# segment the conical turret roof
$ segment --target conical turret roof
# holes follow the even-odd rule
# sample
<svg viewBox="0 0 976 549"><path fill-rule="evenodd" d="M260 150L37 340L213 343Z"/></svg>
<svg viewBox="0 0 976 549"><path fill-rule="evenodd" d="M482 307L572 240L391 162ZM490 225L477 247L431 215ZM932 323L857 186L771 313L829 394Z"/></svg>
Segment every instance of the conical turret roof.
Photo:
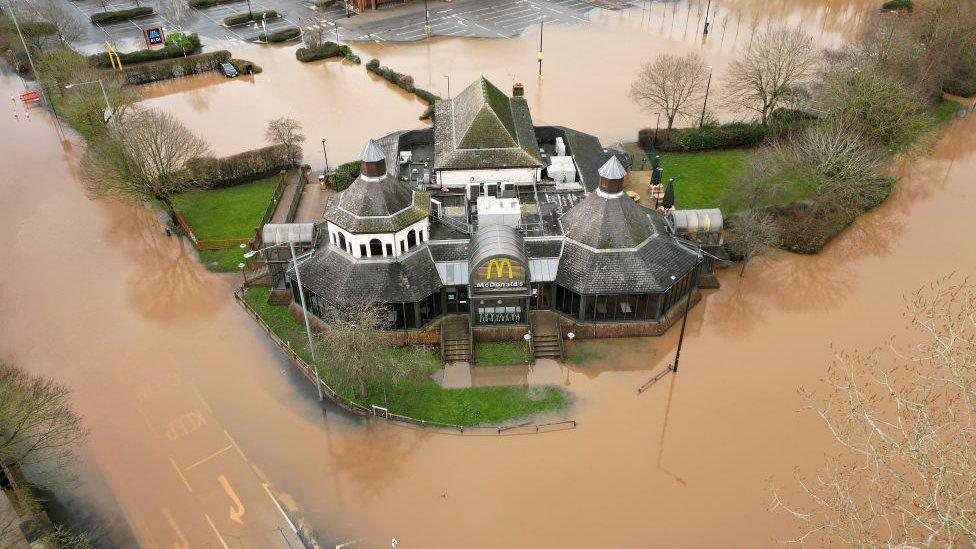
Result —
<svg viewBox="0 0 976 549"><path fill-rule="evenodd" d="M364 162L377 162L385 160L386 156L384 152L374 140L370 138L364 146L360 154L360 160Z"/></svg>
<svg viewBox="0 0 976 549"><path fill-rule="evenodd" d="M610 157L602 166L598 171L598 174L602 177L609 180L616 180L623 179L626 175L626 170L619 160L616 155L611 155Z"/></svg>

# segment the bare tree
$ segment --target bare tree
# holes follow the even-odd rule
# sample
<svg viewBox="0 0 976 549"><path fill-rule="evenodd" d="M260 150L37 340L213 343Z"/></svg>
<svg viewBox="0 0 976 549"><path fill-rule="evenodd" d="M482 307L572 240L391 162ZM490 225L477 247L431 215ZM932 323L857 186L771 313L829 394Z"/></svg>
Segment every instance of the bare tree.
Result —
<svg viewBox="0 0 976 549"><path fill-rule="evenodd" d="M70 479L70 466L74 459L73 447L88 435L79 417L71 408L68 389L49 379L30 374L20 368L0 362L0 461L31 469L32 474L37 476L39 482L50 485Z"/></svg>
<svg viewBox="0 0 976 549"><path fill-rule="evenodd" d="M760 256L779 245L780 239L780 231L772 215L762 210L756 209L751 209L736 213L730 221L726 242L726 246L733 255L741 258L740 277L744 276L747 265L753 259Z"/></svg>
<svg viewBox="0 0 976 549"><path fill-rule="evenodd" d="M183 29L187 22L190 14L188 3L184 0L156 0L156 7L157 12L168 21L177 29Z"/></svg>
<svg viewBox="0 0 976 549"><path fill-rule="evenodd" d="M774 111L796 98L802 86L813 72L817 57L812 48L812 38L800 28L767 26L746 49L741 58L733 61L726 78L726 96L728 105L734 109L752 111L758 114L761 123L765 125Z"/></svg>
<svg viewBox="0 0 976 549"><path fill-rule="evenodd" d="M285 146L288 151L290 161L293 166L297 164L297 158L299 158L299 145L307 140L302 131L302 125L299 121L289 117L282 117L269 121L266 129L265 136L267 141L272 144L279 144Z"/></svg>
<svg viewBox="0 0 976 549"><path fill-rule="evenodd" d="M646 64L638 74L637 79L630 88L630 97L646 111L651 113L662 112L667 120L667 129L671 129L677 116L689 116L703 95L707 70L705 63L697 53L692 52L682 56L667 54L661 54L651 63Z"/></svg>
<svg viewBox="0 0 976 549"><path fill-rule="evenodd" d="M829 368L825 381L829 391L822 397L807 394L810 403L841 448L812 482L797 478L809 501L802 506L786 501L777 487L772 490L774 508L787 511L796 520L800 532L789 542L860 547L969 547L976 538L976 492L973 488L973 473L976 469L976 291L972 285L946 277L907 298L906 316L912 329L907 352L897 350L893 342L889 350L840 353Z"/></svg>
<svg viewBox="0 0 976 549"><path fill-rule="evenodd" d="M320 25L309 19L309 26L303 27L302 34L302 39L306 48L315 48L322 45L325 41L326 30L324 25Z"/></svg>
<svg viewBox="0 0 976 549"><path fill-rule="evenodd" d="M32 10L36 18L47 22L53 25L58 39L66 46L70 46L70 44L80 38L81 34L81 27L65 3L58 0L36 0L31 3Z"/></svg>
<svg viewBox="0 0 976 549"><path fill-rule="evenodd" d="M370 388L383 382L410 377L419 374L421 370L409 362L404 355L395 357L381 328L389 325L390 310L380 304L367 303L345 307L329 306L323 311L322 317L327 327L317 336L317 356L323 376L339 386L354 391L362 398L368 397Z"/></svg>
<svg viewBox="0 0 976 549"><path fill-rule="evenodd" d="M171 200L173 196L186 190L206 183L206 174L200 172L202 168L190 169L191 161L210 156L210 146L170 114L159 110L150 109L137 111L117 121L107 134L95 142L88 150L82 165L90 188L97 195L118 197L143 202L157 201L165 206L170 214L174 211Z"/></svg>

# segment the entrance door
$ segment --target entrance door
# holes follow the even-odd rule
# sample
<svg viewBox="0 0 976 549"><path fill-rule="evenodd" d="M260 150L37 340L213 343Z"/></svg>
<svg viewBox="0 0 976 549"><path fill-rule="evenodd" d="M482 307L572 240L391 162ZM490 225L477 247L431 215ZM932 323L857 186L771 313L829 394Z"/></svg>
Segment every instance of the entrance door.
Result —
<svg viewBox="0 0 976 549"><path fill-rule="evenodd" d="M445 289L446 299L446 312L450 314L457 313L466 313L469 311L467 287L462 286L458 287L449 287Z"/></svg>
<svg viewBox="0 0 976 549"><path fill-rule="evenodd" d="M550 309L551 307L549 296L550 286L548 283L541 283L533 286L533 294L531 300L531 309Z"/></svg>

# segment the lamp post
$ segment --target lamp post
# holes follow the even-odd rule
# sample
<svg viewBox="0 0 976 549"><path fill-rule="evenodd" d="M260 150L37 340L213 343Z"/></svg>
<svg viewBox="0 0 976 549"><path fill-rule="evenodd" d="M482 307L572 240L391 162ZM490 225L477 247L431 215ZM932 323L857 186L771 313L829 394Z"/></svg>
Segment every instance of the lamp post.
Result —
<svg viewBox="0 0 976 549"><path fill-rule="evenodd" d="M349 5L349 0L344 0L344 2L346 18L350 18Z"/></svg>
<svg viewBox="0 0 976 549"><path fill-rule="evenodd" d="M538 61L538 75L541 79L542 76L543 62L543 40L544 22L544 18L540 15L540 37L538 55L537 53Z"/></svg>
<svg viewBox="0 0 976 549"><path fill-rule="evenodd" d="M340 39L340 34L339 27L336 21L333 21L334 28L336 36L336 44L339 45L341 44Z"/></svg>
<svg viewBox="0 0 976 549"><path fill-rule="evenodd" d="M325 176L327 181L327 179L330 171L327 154L326 145L326 139L322 137L322 144L324 156L325 164Z"/></svg>
<svg viewBox="0 0 976 549"><path fill-rule="evenodd" d="M424 0L425 10L425 19L424 30L425 36L430 37L430 28L429 11L428 0Z"/></svg>
<svg viewBox="0 0 976 549"><path fill-rule="evenodd" d="M321 385L321 381L318 370L311 333L310 326L303 288L301 282L300 273L293 241L289 238L288 243L296 276L296 282L298 286L298 290L308 342L308 348L313 362L312 366L315 371L317 391L319 400L323 400L323 395ZM278 246L277 244L257 250L248 252L244 254L244 258L250 258L258 253ZM246 244L241 244L241 248L246 247Z"/></svg>
<svg viewBox="0 0 976 549"><path fill-rule="evenodd" d="M707 35L709 31L709 24L708 19L710 7L711 0L708 0L706 9L705 14L705 18L703 34Z"/></svg>
<svg viewBox="0 0 976 549"><path fill-rule="evenodd" d="M249 15L249 20L252 21L253 21L253 13L250 0L247 0L248 9Z"/></svg>
<svg viewBox="0 0 976 549"><path fill-rule="evenodd" d="M705 116L708 97L710 89L710 83L712 78L713 68L710 64L708 67L709 73L706 89L706 93L704 98L699 127L703 127L704 120Z"/></svg>
<svg viewBox="0 0 976 549"><path fill-rule="evenodd" d="M103 117L106 124L111 120L114 114L114 111L109 100L105 87L101 79L65 85L65 89L71 89L78 86L90 84L98 83L106 105L106 109Z"/></svg>

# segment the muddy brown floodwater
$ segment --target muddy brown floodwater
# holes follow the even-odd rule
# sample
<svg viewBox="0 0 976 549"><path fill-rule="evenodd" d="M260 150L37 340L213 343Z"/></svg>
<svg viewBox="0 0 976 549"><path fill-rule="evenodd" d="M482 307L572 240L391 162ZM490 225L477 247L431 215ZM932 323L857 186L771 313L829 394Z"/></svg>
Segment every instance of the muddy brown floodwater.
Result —
<svg viewBox="0 0 976 549"><path fill-rule="evenodd" d="M531 28L515 39L470 39L440 38L418 43L349 43L365 64L373 56L396 71L414 76L416 85L447 97L448 77L454 95L482 74L507 91L515 80L523 83L535 123L567 125L600 137L604 143L635 141L638 128L655 125L655 116L641 111L626 94L639 68L659 53L699 52L716 73L709 102L711 112L727 120L746 114L726 112L721 102L723 74L738 51L749 44L755 31L767 23L800 24L813 35L818 46L838 45L853 37L863 15L877 4L874 0L824 0L780 1L736 0L713 3L713 23L707 41L700 36L705 3L638 2L636 7L621 11L592 10L589 25L545 27L544 78L537 78L538 28ZM321 139L326 137L331 162L352 160L367 139L426 124L417 119L426 104L358 66L331 59L304 65L293 58L296 47L260 47L218 43L209 47L231 49L235 55L253 60L265 69L259 76L227 80L216 73L144 86L145 105L171 111L210 142L218 154L229 154L262 145L266 121L283 115L301 119L309 140L305 145L305 160L319 169L323 160Z"/></svg>
<svg viewBox="0 0 976 549"><path fill-rule="evenodd" d="M78 144L62 143L47 116L13 119L8 106L0 121L0 227L5 261L0 262L0 357L68 384L93 434L78 463L86 481L69 497L88 505L119 546L173 547L202 546L286 547L285 524L270 495L329 543L364 538L361 547L388 547L393 536L405 547L523 547L774 546L791 531L788 519L768 511L770 481L787 486L785 497L800 498L791 481L793 469L813 472L835 448L796 392L800 386L816 390L833 348L874 347L902 329L901 296L951 271L970 275L976 267L976 249L959 225L976 207L971 174L976 172L976 116L953 122L928 156L907 167L890 201L860 219L816 257L783 254L754 263L742 280L732 270L722 273L723 286L691 311L681 370L639 397L635 390L672 357L678 331L659 338L580 343L572 351L590 355L587 365L561 368L556 378L574 398L568 414L580 421L577 429L541 435L474 437L439 434L351 418L330 408L320 412L313 394L232 299L226 279L205 272L178 240L165 238L154 215L143 208L87 198L77 177ZM356 139L383 133L365 122L338 128ZM404 126L396 110L378 109L378 125ZM18 79L1 77L0 98L22 89ZM292 90L281 94L319 93L318 105L330 104L320 89ZM214 86L222 91L250 84L237 82ZM258 131L264 121L235 131ZM310 70L350 70L331 65ZM409 102L390 92L391 102Z"/></svg>

